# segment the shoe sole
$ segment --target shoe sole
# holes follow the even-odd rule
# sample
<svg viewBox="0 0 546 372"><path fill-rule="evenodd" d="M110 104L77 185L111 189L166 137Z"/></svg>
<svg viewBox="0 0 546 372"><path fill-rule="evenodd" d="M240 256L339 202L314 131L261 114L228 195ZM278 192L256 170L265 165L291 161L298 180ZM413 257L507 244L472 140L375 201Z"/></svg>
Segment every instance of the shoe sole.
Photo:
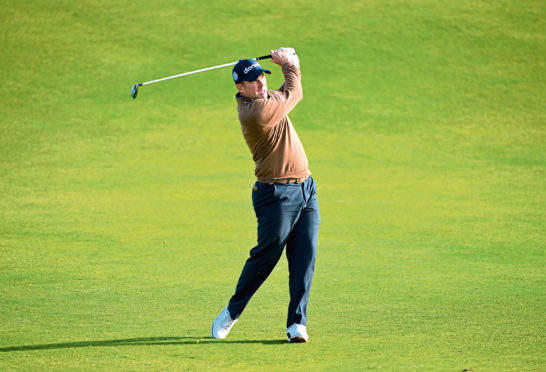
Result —
<svg viewBox="0 0 546 372"><path fill-rule="evenodd" d="M308 341L305 338L301 337L294 337L287 340L287 341L291 343L305 343Z"/></svg>

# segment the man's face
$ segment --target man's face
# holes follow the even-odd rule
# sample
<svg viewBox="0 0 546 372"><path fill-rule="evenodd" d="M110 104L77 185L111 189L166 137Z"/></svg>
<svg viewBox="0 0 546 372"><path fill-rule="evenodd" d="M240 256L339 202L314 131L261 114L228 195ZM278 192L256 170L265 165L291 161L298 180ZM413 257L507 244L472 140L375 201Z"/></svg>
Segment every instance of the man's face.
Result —
<svg viewBox="0 0 546 372"><path fill-rule="evenodd" d="M236 85L238 89L242 96L252 99L265 98L267 97L267 84L266 79L264 74L262 73L257 80L252 82L244 81L241 83Z"/></svg>

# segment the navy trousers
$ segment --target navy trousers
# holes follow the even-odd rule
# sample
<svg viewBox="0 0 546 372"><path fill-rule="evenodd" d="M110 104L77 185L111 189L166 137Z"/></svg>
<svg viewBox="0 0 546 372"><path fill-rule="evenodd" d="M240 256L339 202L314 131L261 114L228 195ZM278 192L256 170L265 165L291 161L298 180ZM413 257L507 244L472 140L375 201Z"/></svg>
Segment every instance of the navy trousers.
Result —
<svg viewBox="0 0 546 372"><path fill-rule="evenodd" d="M287 328L294 323L307 325L307 307L312 280L314 272L320 214L316 194L316 184L310 176L304 183L282 183L268 184L256 182L253 189L252 196L253 204L258 222L258 234L257 245L250 252L250 256L244 266L236 287L235 293L230 300L228 307L232 319L237 319L243 311L253 295L268 277L281 257L285 245L289 271L289 281L290 301L288 309Z"/></svg>

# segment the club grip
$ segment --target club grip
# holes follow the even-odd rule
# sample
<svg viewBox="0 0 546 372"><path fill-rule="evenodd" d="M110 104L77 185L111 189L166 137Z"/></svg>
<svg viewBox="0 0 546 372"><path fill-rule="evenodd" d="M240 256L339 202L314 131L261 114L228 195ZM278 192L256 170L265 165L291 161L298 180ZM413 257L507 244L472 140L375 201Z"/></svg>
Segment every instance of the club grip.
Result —
<svg viewBox="0 0 546 372"><path fill-rule="evenodd" d="M270 55L265 55L263 56L258 57L254 58L258 61L258 60L269 59L273 57ZM294 52L294 56L296 54L295 50Z"/></svg>

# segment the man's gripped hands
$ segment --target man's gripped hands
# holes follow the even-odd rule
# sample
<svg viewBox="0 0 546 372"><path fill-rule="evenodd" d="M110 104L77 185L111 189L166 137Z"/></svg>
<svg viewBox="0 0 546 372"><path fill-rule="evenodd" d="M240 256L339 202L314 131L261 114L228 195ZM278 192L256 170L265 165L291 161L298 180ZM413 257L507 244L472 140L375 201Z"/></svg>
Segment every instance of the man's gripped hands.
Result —
<svg viewBox="0 0 546 372"><path fill-rule="evenodd" d="M296 53L295 49L282 47L276 50L271 50L270 53L272 57L272 62L280 66L281 66L288 62L292 64L297 67L300 65L299 58Z"/></svg>

